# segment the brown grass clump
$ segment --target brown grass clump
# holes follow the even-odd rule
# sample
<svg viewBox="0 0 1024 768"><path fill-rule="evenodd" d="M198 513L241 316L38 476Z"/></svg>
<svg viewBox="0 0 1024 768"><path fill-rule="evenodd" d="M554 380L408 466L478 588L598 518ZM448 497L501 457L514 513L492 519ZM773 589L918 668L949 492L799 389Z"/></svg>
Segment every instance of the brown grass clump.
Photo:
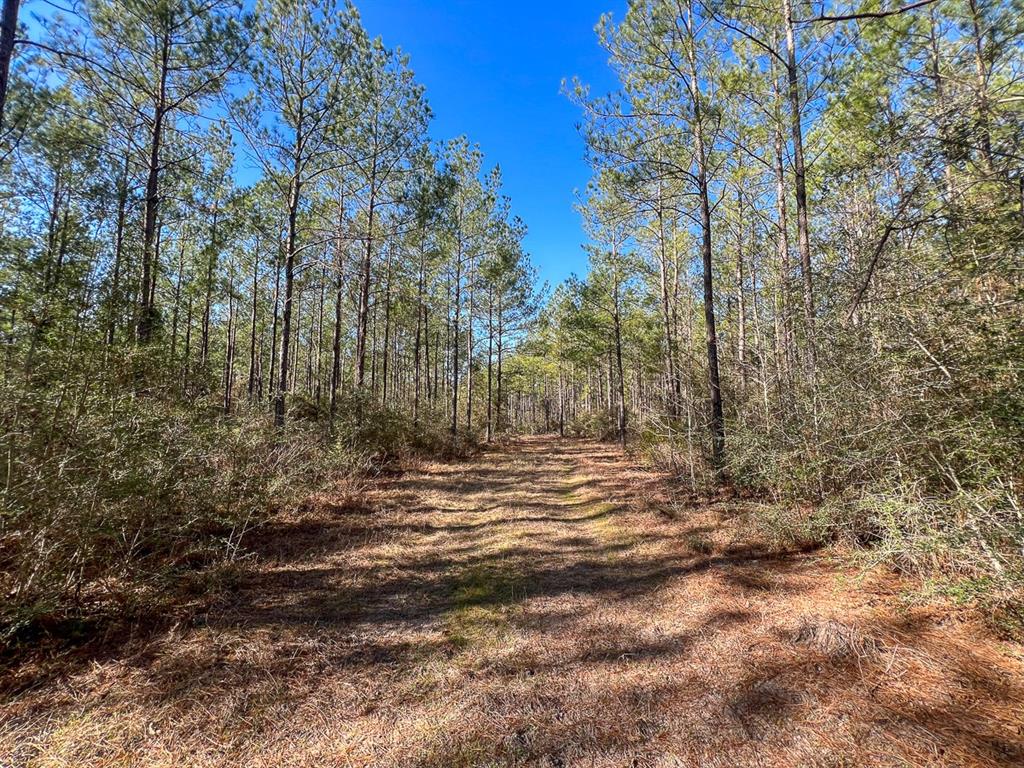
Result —
<svg viewBox="0 0 1024 768"><path fill-rule="evenodd" d="M19 686L0 699L0 766L367 766L397 768L472 766L937 766L1016 766L1024 763L1024 658L1018 646L992 639L969 615L901 600L906 585L888 569L857 571L815 551L785 550L750 538L742 523L744 501L727 496L678 505L672 518L659 513L674 491L663 476L634 467L616 449L588 442L532 437L452 463L425 461L380 476L356 498L324 498L264 530L254 565L239 575L236 590L194 622L40 676L21 668Z"/></svg>
<svg viewBox="0 0 1024 768"><path fill-rule="evenodd" d="M882 646L877 639L865 636L855 627L844 624L834 619L819 620L804 616L793 636L794 643L812 648L833 659L839 659L855 655L858 659L865 659L878 653Z"/></svg>

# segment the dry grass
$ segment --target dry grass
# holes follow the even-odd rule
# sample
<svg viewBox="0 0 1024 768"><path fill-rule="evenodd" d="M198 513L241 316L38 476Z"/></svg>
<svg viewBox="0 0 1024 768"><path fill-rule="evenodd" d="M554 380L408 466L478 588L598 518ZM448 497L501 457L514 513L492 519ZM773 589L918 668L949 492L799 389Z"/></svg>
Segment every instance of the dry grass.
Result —
<svg viewBox="0 0 1024 768"><path fill-rule="evenodd" d="M748 540L735 519L741 503L725 498L657 514L667 503L665 479L633 468L613 447L535 437L460 463L423 463L374 484L356 504L320 504L261 533L259 559L230 600L192 625L126 644L116 654L66 664L60 675L34 676L31 667L12 672L0 711L0 765L7 766L604 766L1019 766L1024 759L1024 660L1018 647L985 638L981 627L934 606L900 607L901 582L885 571L860 574L814 553L775 552Z"/></svg>

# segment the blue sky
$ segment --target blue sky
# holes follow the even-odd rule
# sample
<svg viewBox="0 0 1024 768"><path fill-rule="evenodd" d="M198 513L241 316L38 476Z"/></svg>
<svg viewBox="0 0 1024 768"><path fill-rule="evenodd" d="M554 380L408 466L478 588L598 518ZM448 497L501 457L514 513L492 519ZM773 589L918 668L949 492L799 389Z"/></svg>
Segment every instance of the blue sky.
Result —
<svg viewBox="0 0 1024 768"><path fill-rule="evenodd" d="M584 272L586 264L579 216L573 208L575 189L583 189L589 177L582 140L575 128L581 113L560 91L562 79L577 76L601 93L613 85L604 54L597 43L593 28L604 10L622 16L625 0L521 0L513 4L483 0L356 0L366 30L390 47L400 47L409 54L419 82L423 84L435 117L430 133L439 140L463 134L480 145L488 165L499 164L513 209L529 227L526 245L542 279L556 284L573 272Z"/></svg>
<svg viewBox="0 0 1024 768"><path fill-rule="evenodd" d="M584 146L576 127L581 112L561 91L562 81L577 76L600 94L615 86L593 29L603 11L622 18L627 0L520 0L514 4L484 0L355 0L368 34L381 37L387 46L403 48L435 114L430 134L441 141L463 134L481 147L488 167L498 164L515 213L521 217L528 227L526 246L542 278L553 285L586 269L586 257L581 247L584 237L574 205L574 191L585 187L591 173L584 159ZM52 15L52 8L42 0L26 0L21 17L33 36L43 35L34 17Z"/></svg>

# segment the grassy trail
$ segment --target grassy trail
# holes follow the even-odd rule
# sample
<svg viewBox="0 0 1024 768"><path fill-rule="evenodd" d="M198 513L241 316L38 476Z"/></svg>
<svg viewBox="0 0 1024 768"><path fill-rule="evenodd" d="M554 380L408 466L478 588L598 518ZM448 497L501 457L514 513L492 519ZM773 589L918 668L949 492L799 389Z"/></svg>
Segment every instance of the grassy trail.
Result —
<svg viewBox="0 0 1024 768"><path fill-rule="evenodd" d="M110 657L96 658L0 701L0 766L625 766L792 766L1021 765L1024 761L1024 663L1019 647L977 639L982 630L942 610L905 603L902 584L888 572L859 573L815 553L773 553L744 538L741 506L719 499L663 515L664 479L633 468L614 447L533 437L460 463L425 463L378 481L358 505L326 502L259 532L259 559L230 596L195 624L135 642Z"/></svg>

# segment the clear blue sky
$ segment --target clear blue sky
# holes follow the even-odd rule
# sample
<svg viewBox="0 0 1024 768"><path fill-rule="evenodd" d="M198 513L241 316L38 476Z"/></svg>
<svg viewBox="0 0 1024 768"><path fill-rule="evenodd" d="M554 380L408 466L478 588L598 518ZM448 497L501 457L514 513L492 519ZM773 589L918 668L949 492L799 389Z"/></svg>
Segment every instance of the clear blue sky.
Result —
<svg viewBox="0 0 1024 768"><path fill-rule="evenodd" d="M609 89L612 79L593 29L602 12L611 11L621 19L625 0L522 0L512 3L477 0L356 0L364 25L371 36L381 36L388 47L400 47L410 55L412 66L434 112L432 137L443 140L464 133L483 150L488 167L498 163L514 210L530 228L526 245L542 279L555 284L586 267L579 216L573 208L575 189L583 189L590 175L583 157L584 147L576 128L581 113L560 91L562 79L577 75L600 93Z"/></svg>
<svg viewBox="0 0 1024 768"><path fill-rule="evenodd" d="M481 146L487 166L501 165L505 193L512 199L513 210L528 226L527 248L543 279L555 285L572 273L586 271L583 237L573 191L584 188L590 175L576 125L582 114L561 91L562 80L578 76L600 94L615 85L593 29L601 14L609 10L621 19L627 0L521 0L511 3L488 0L355 0L367 33L407 52L419 82L424 85L434 116L430 134L440 141L462 134ZM25 0L21 19L34 35L42 35L34 16L49 16L53 9L42 0Z"/></svg>

